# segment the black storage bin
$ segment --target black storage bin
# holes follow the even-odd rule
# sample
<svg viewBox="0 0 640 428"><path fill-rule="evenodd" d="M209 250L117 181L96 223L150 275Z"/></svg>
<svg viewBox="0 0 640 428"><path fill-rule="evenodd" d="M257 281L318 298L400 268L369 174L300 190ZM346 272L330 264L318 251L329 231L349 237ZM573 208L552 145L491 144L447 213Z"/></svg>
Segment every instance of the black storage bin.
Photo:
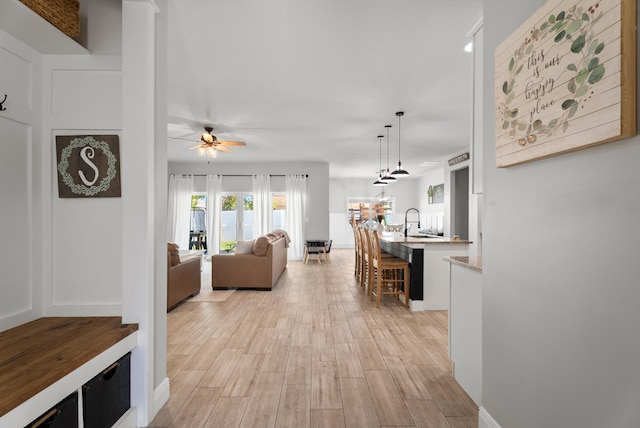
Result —
<svg viewBox="0 0 640 428"><path fill-rule="evenodd" d="M128 353L84 385L82 389L83 414L84 426L87 428L108 428L113 426L118 420L130 407L130 361L131 353Z"/></svg>
<svg viewBox="0 0 640 428"><path fill-rule="evenodd" d="M24 428L78 428L78 393L74 392L28 425Z"/></svg>

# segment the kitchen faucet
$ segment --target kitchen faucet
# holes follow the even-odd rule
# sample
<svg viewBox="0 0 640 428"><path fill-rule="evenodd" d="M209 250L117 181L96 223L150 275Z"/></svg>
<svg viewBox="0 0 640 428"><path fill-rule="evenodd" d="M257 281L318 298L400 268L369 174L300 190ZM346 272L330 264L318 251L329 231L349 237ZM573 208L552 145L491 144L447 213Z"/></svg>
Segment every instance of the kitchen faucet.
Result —
<svg viewBox="0 0 640 428"><path fill-rule="evenodd" d="M410 208L405 212L404 225L404 236L407 237L408 231L408 223L417 223L418 229L420 228L420 213L418 209L416 208ZM416 221L409 221L407 220L408 214L412 210L417 212L418 216L418 220Z"/></svg>

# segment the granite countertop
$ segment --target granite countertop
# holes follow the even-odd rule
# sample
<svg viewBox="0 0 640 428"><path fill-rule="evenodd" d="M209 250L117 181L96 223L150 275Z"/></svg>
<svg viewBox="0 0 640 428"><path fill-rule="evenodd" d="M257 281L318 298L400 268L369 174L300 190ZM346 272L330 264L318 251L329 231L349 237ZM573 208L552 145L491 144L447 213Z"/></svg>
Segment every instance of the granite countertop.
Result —
<svg viewBox="0 0 640 428"><path fill-rule="evenodd" d="M450 238L446 237L434 236L423 235L419 236L415 235L410 235L407 237L397 237L391 234L382 234L379 239L390 243L411 244L469 244L473 241L463 240L454 240Z"/></svg>
<svg viewBox="0 0 640 428"><path fill-rule="evenodd" d="M445 256L444 261L450 262L452 264L456 265L478 272L482 273L482 257L455 256L451 256L446 258Z"/></svg>

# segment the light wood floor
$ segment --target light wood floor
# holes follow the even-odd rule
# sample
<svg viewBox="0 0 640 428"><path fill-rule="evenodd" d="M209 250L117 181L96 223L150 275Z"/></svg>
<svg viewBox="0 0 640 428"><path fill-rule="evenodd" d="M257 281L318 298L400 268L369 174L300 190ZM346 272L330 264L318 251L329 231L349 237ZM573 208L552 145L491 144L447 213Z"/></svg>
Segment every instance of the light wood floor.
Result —
<svg viewBox="0 0 640 428"><path fill-rule="evenodd" d="M167 369L171 387L171 398L151 423L151 427L383 427L392 426L415 427L477 427L478 408L451 376L451 363L448 357L447 311L411 312L391 296L387 296L379 310L366 297L353 276L353 250L332 249L330 263L289 261L287 269L271 292L247 290L234 291L224 302L186 302L168 314L168 354Z"/></svg>

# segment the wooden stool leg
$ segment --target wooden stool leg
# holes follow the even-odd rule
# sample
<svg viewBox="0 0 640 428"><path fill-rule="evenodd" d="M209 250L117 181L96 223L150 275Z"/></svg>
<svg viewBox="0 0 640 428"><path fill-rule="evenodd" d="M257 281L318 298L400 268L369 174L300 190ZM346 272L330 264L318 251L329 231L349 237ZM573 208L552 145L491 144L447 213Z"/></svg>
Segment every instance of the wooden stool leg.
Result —
<svg viewBox="0 0 640 428"><path fill-rule="evenodd" d="M377 280L376 301L376 308L379 308L381 303L381 299L383 282L383 277L382 272L379 271L377 274Z"/></svg>
<svg viewBox="0 0 640 428"><path fill-rule="evenodd" d="M409 307L410 291L409 273L409 269L407 265L403 270L403 281L404 289L405 301L405 305L407 308Z"/></svg>

